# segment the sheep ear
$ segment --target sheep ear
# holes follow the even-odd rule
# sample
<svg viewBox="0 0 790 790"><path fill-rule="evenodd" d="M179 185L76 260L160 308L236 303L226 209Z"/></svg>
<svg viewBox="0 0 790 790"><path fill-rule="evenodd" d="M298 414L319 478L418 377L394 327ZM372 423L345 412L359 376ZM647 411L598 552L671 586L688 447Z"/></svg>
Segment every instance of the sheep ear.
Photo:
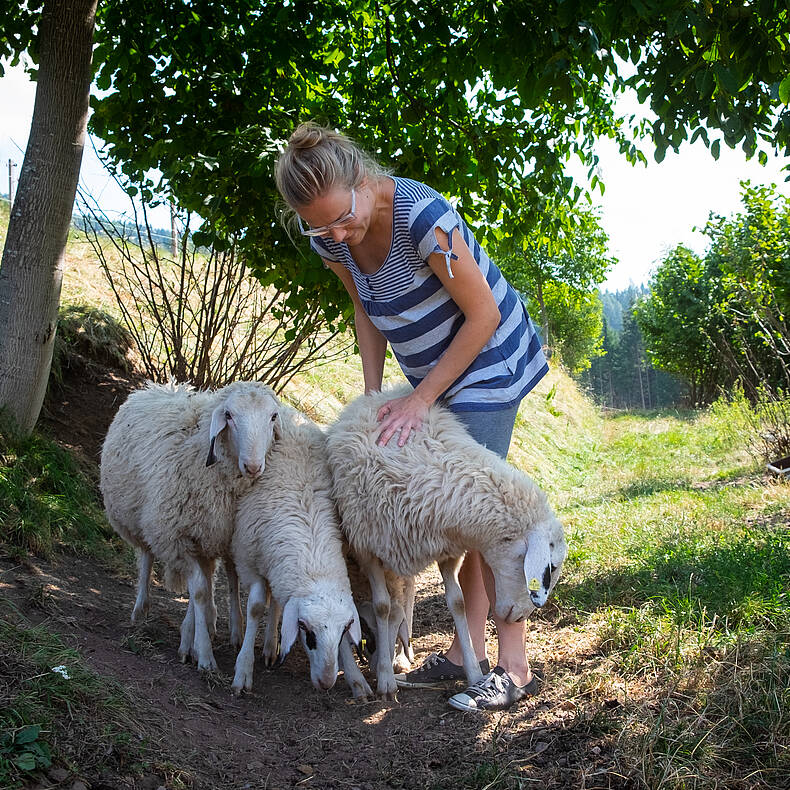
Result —
<svg viewBox="0 0 790 790"><path fill-rule="evenodd" d="M359 645L362 638L360 619L356 607L353 607L353 621L349 631L350 636L355 645Z"/></svg>
<svg viewBox="0 0 790 790"><path fill-rule="evenodd" d="M543 592L543 600L548 594L548 587L545 583L544 575L548 569L550 573L551 558L549 541L548 536L542 533L530 533L528 539L528 543L524 561L524 573L527 586L530 593Z"/></svg>
<svg viewBox="0 0 790 790"><path fill-rule="evenodd" d="M207 467L213 465L217 459L214 452L215 441L220 432L226 428L227 424L225 417L225 406L223 402L213 410L211 419L210 430L210 442L206 464Z"/></svg>
<svg viewBox="0 0 790 790"><path fill-rule="evenodd" d="M280 660L282 661L289 652L293 645L298 635L299 629L298 621L299 601L298 597L291 597L283 608L281 630L281 637Z"/></svg>

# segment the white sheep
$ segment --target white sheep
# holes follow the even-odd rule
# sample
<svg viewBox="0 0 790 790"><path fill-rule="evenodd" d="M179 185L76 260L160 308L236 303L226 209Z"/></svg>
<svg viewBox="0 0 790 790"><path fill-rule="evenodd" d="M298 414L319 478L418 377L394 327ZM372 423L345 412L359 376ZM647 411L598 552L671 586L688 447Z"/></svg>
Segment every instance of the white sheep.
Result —
<svg viewBox="0 0 790 790"><path fill-rule="evenodd" d="M384 568L402 576L414 576L435 560L444 580L446 596L463 650L465 673L470 684L481 678L469 632L462 593L456 577L466 550L478 550L493 571L496 587L495 614L508 622L522 621L537 607L543 605L558 578L567 550L562 525L555 517L543 492L529 477L474 441L451 412L437 405L431 407L420 431L416 432L401 449L393 439L387 446L379 446L376 441L380 428L375 415L385 402L404 393L393 391L359 397L347 406L329 429L327 442L334 481L334 494L344 533L359 561L369 575L379 633L385 633L390 607ZM394 699L396 689L391 652L380 651L377 664L378 694Z"/></svg>
<svg viewBox="0 0 790 790"><path fill-rule="evenodd" d="M326 440L321 430L307 418L292 409L282 408L281 415L282 440L273 448L262 476L239 501L231 551L242 585L249 589L246 630L242 647L237 658L232 688L235 693L252 689L255 641L259 623L271 592L272 604L269 612L263 655L267 664L272 666L278 653L276 632L279 616L282 612L281 661L286 656L299 633L309 659L312 683L319 689L328 689L334 685L338 672L338 654L340 650L344 672L355 696L367 696L371 691L354 660L349 639L358 644L361 637L359 620L351 594L335 507L331 497L332 478L327 465Z"/></svg>
<svg viewBox="0 0 790 790"><path fill-rule="evenodd" d="M154 557L164 565L166 587L181 592L186 585L191 599L181 628L180 659L194 656L200 669L217 669L210 643L217 617L213 601L213 575L217 559L224 558L230 586L231 642L240 645L242 626L236 572L228 559L238 497L265 469L266 457L278 432L280 403L270 388L257 382L238 382L213 392L198 392L188 385L150 385L131 394L110 425L102 450L100 485L108 518L116 532L139 551L138 593L131 620L136 621L148 608L150 570Z"/></svg>

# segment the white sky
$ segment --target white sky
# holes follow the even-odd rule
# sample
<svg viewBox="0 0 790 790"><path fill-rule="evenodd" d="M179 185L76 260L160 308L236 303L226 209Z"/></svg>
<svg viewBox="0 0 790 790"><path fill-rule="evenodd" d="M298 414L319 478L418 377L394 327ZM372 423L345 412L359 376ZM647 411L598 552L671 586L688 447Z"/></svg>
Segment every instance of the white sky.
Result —
<svg viewBox="0 0 790 790"><path fill-rule="evenodd" d="M771 156L765 168L754 159L748 163L740 150L731 150L723 146L720 159L716 162L701 142L683 146L679 155L669 152L661 164L654 163L646 148L649 166L630 166L609 140L599 142L600 173L606 185L605 196L595 198L601 209L602 223L610 239L610 251L620 262L612 271L602 288L615 290L648 281L651 270L669 249L682 242L701 254L705 251L705 237L692 228L703 227L711 211L728 217L739 210L740 180L750 179L753 184L776 183L784 194L790 194L781 169L789 160ZM20 67L7 69L0 81L0 192L8 192L8 158L19 164L14 172L17 179L32 115L35 87ZM128 198L110 179L89 145L85 150L80 181L82 188L91 193L110 216L129 209ZM152 225L169 228L169 211L165 206L151 212Z"/></svg>

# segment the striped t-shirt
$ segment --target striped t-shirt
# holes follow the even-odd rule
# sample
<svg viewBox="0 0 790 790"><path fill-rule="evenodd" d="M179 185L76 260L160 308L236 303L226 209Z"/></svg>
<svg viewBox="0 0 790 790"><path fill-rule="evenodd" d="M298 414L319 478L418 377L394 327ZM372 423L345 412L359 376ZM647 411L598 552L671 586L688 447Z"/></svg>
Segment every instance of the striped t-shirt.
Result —
<svg viewBox="0 0 790 790"><path fill-rule="evenodd" d="M407 379L415 388L432 368L450 344L464 320L463 314L426 262L432 253L443 254L451 277L453 253L442 250L436 241L435 228L442 228L450 237L457 227L492 291L502 317L496 331L472 363L443 394L442 400L454 411L491 411L507 408L518 403L548 371L538 335L520 298L472 235L465 222L444 197L426 185L409 179L393 177L395 183L392 243L386 259L374 274L365 274L359 270L346 243L323 237L311 237L312 248L323 258L340 263L351 273L363 307L373 323L387 339Z"/></svg>

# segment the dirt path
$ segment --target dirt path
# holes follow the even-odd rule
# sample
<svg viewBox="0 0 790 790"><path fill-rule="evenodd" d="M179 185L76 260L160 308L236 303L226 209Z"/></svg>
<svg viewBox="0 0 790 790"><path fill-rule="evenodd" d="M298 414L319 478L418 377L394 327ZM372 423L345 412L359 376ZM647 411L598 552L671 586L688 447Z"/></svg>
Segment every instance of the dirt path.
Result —
<svg viewBox="0 0 790 790"><path fill-rule="evenodd" d="M258 662L253 693L237 699L229 693L235 655L228 645L223 590L218 595L219 620L215 654L220 668L219 676L203 677L193 667L177 661L178 627L187 603L156 587L147 623L135 629L127 624L134 597L133 580L110 572L70 555L24 568L0 560L0 594L8 597L34 622L45 622L81 652L87 663L101 675L119 681L135 701L141 737L149 738L148 753L156 774L119 778L84 777L92 790L122 786L241 790L247 788L504 788L509 787L582 788L633 786L613 771L612 755L580 717L577 702L554 698L548 668L581 660L578 654L557 655L551 617L530 623L530 651L537 669L548 675L542 694L508 713L476 715L456 713L445 704L450 691L401 691L398 703L354 702L342 677L330 692L319 692L310 685L305 655L298 646L280 670L267 671ZM430 570L420 577L415 622L417 659L447 644L451 622L444 603L439 575Z"/></svg>

